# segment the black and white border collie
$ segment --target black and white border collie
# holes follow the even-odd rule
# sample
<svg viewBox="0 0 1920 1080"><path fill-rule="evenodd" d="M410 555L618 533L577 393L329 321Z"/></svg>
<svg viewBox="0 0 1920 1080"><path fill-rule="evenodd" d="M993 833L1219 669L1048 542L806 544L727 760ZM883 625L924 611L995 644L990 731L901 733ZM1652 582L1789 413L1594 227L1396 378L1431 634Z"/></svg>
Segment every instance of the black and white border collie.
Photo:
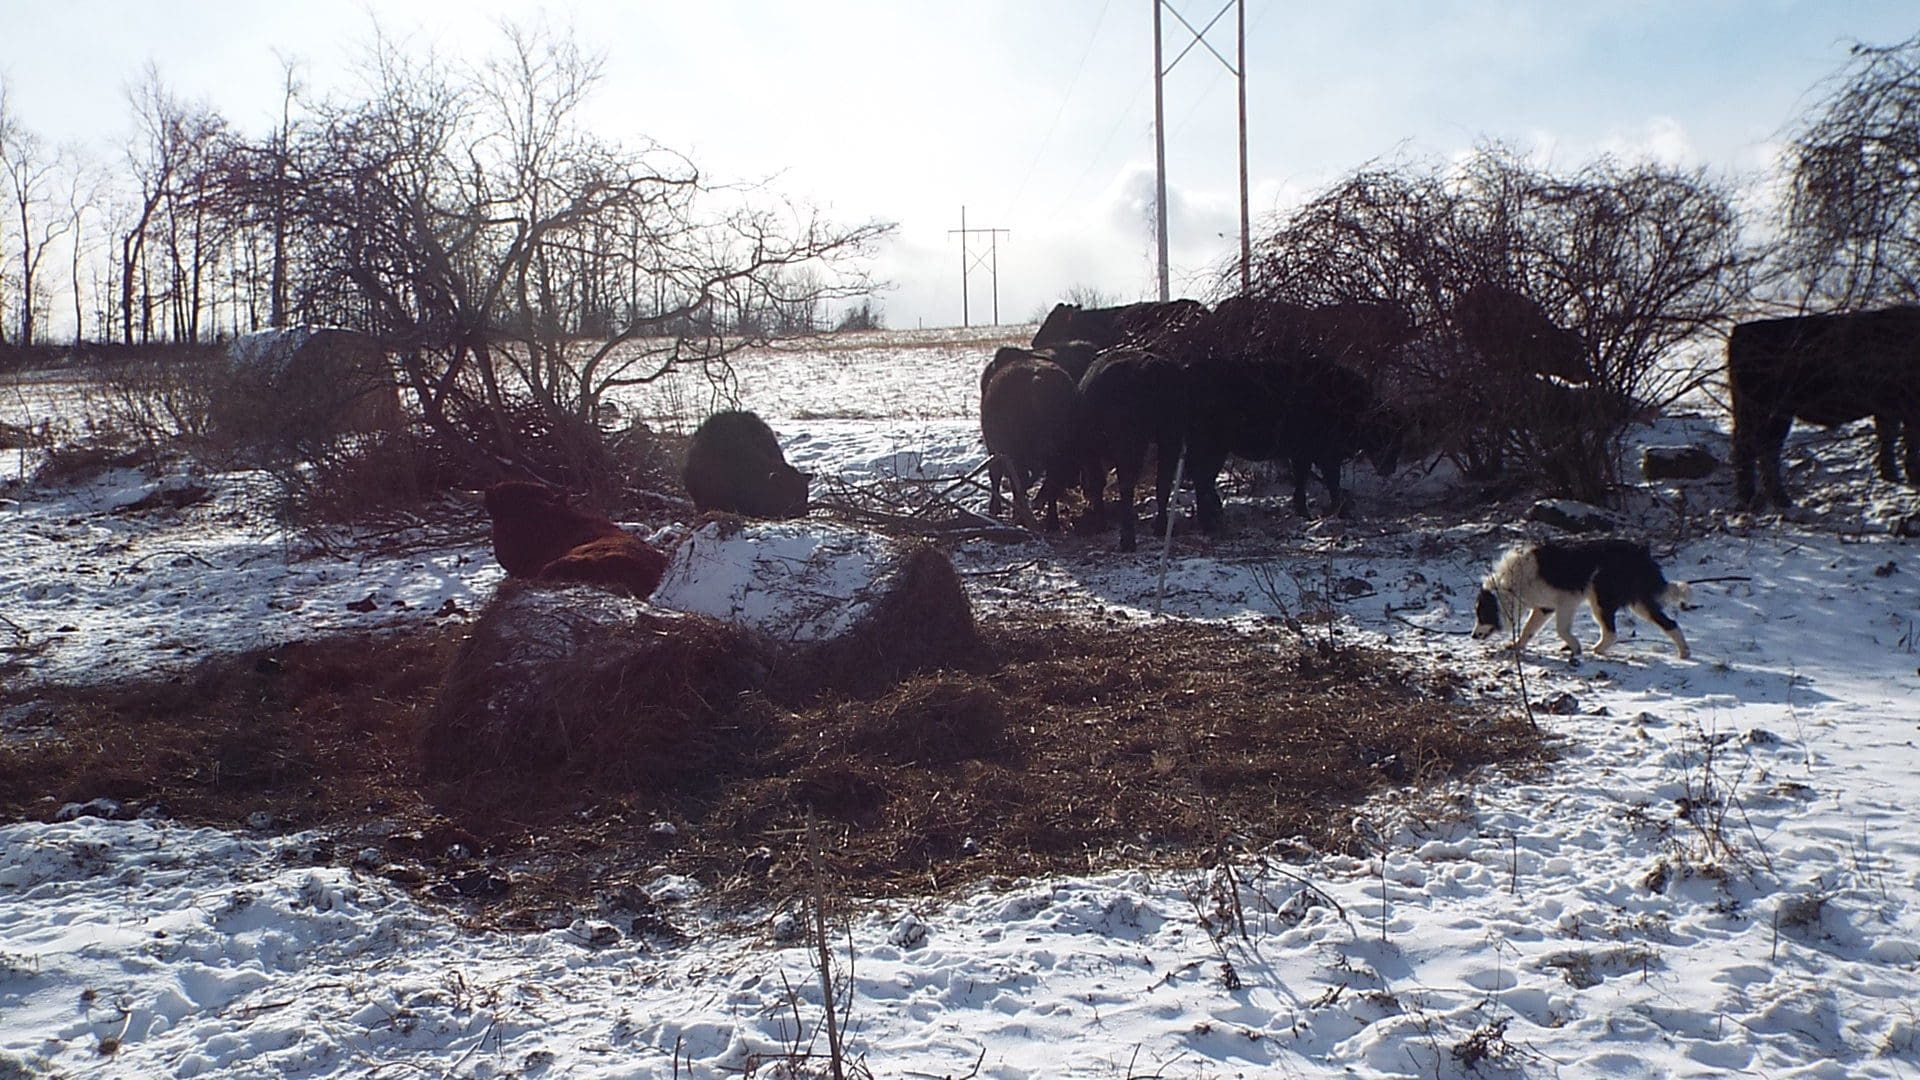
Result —
<svg viewBox="0 0 1920 1080"><path fill-rule="evenodd" d="M1668 582L1646 545L1616 538L1571 543L1529 543L1509 549L1485 579L1476 602L1476 640L1515 626L1522 611L1529 613L1510 648L1522 650L1551 614L1555 616L1557 633L1576 658L1582 649L1571 628L1575 611L1582 601L1588 604L1603 633L1592 652L1603 655L1615 642L1615 613L1627 607L1660 628L1673 641L1679 659L1687 659L1691 652L1678 624L1662 609L1662 603L1683 603L1690 597L1690 585Z"/></svg>

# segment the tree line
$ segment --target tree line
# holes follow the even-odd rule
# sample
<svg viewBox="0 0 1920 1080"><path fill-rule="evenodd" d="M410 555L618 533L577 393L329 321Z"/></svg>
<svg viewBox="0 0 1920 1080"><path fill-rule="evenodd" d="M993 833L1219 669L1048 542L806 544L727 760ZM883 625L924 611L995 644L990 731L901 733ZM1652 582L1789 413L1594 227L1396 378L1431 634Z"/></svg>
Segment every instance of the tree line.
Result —
<svg viewBox="0 0 1920 1080"><path fill-rule="evenodd" d="M419 327L452 318L523 337L544 327L607 338L669 329L761 333L827 328L835 302L871 291L858 260L889 227L875 222L841 226L761 189L718 182L666 147L606 140L585 128L580 110L603 75L603 60L545 29L505 26L500 50L476 65L447 64L374 30L359 95L325 99L309 96L294 65L284 64L278 123L262 137L244 134L206 103L182 98L151 63L127 94L137 133L111 167L49 143L28 127L0 82L0 191L7 207L0 232L0 343L45 344L54 321L71 322L75 339L136 344L207 341L268 326L315 320L381 331L405 314Z"/></svg>

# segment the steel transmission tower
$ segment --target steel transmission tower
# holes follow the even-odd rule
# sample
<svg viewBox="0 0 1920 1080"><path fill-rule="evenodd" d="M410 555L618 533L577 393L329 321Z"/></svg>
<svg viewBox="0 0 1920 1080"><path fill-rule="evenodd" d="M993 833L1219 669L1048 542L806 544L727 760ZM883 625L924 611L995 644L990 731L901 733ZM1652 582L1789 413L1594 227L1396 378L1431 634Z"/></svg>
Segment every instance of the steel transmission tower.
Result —
<svg viewBox="0 0 1920 1080"><path fill-rule="evenodd" d="M1156 229L1159 300L1170 300L1163 90L1163 78L1197 45L1205 47L1236 79L1238 86L1238 147L1240 211L1240 270L1243 293L1250 287L1250 229L1247 158L1247 124L1245 42L1245 0L1229 0L1204 27L1197 29L1172 6L1171 0L1154 0L1154 91L1156 162ZM1206 35L1230 9L1237 10L1237 62L1230 62L1207 41ZM1194 37L1170 63L1162 63L1161 11L1164 7Z"/></svg>
<svg viewBox="0 0 1920 1080"><path fill-rule="evenodd" d="M979 266L983 261L988 263L992 286L993 324L998 326L997 261L997 235L1010 234L1010 230L997 228L968 228L966 222L966 209L964 204L961 208L961 228L949 231L950 235L957 233L961 239L962 273L963 326L970 326L968 277L971 271ZM970 255L967 246L968 235L982 233L989 235L988 249L984 254Z"/></svg>

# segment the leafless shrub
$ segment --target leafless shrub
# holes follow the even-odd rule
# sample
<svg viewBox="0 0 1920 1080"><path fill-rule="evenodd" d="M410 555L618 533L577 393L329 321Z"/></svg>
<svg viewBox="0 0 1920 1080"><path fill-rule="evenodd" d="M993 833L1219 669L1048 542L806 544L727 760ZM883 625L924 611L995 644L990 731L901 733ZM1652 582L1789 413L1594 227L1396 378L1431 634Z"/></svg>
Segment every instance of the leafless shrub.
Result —
<svg viewBox="0 0 1920 1080"><path fill-rule="evenodd" d="M1707 373L1672 362L1672 350L1720 320L1743 291L1751 258L1739 239L1735 209L1723 185L1705 173L1602 158L1569 175L1548 172L1499 147L1487 147L1459 166L1399 162L1360 169L1273 225L1255 249L1254 294L1303 306L1380 302L1402 310L1417 332L1411 343L1368 359L1384 397L1410 415L1416 443L1453 456L1471 473L1492 476L1518 463L1559 493L1600 502L1618 482L1621 435L1642 410L1671 402L1701 383ZM1478 287L1514 296L1538 313L1538 325L1576 345L1585 379L1568 379L1561 363L1541 365L1532 328L1497 344L1473 340L1459 317L1462 301Z"/></svg>
<svg viewBox="0 0 1920 1080"><path fill-rule="evenodd" d="M1781 207L1782 244L1777 267L1801 305L1847 308L1912 301L1920 294L1920 35L1891 46L1854 45L1849 61L1829 80L1830 92L1812 108L1791 136L1787 153L1786 195Z"/></svg>
<svg viewBox="0 0 1920 1080"><path fill-rule="evenodd" d="M1713 731L1693 725L1680 747L1685 765L1681 776L1681 794L1674 800L1673 815L1677 827L1667 831L1668 853L1647 876L1648 886L1658 892L1674 872L1723 878L1734 871L1774 870L1771 857L1748 816L1740 791L1754 770L1750 758L1729 762L1728 744L1736 742L1734 733Z"/></svg>
<svg viewBox="0 0 1920 1080"><path fill-rule="evenodd" d="M210 401L217 351L208 348L173 346L144 351L139 355L100 360L91 365L90 378L83 393L83 406L89 425L97 432L113 432L151 448L181 444L203 444L210 434Z"/></svg>
<svg viewBox="0 0 1920 1080"><path fill-rule="evenodd" d="M1322 658L1332 657L1339 649L1337 626L1341 617L1334 603L1335 588L1331 563L1323 563L1320 569L1321 581L1317 589L1306 573L1297 568L1273 560L1251 564L1250 570L1255 588L1272 606L1280 622L1304 643L1313 646ZM1317 634L1308 628L1316 625L1320 628Z"/></svg>
<svg viewBox="0 0 1920 1080"><path fill-rule="evenodd" d="M506 26L499 50L478 65L446 65L378 35L368 51L364 96L312 106L312 117L270 142L233 148L220 198L239 216L287 241L293 318L367 330L398 360L419 422L477 467L526 471L576 489L623 483L598 416L607 397L688 369L726 387L733 352L785 328L816 329L823 303L871 294L862 259L891 226L876 222L841 227L818 212L750 187L717 183L680 155L653 144L625 145L596 136L584 127L583 107L600 79L603 61L563 34Z"/></svg>

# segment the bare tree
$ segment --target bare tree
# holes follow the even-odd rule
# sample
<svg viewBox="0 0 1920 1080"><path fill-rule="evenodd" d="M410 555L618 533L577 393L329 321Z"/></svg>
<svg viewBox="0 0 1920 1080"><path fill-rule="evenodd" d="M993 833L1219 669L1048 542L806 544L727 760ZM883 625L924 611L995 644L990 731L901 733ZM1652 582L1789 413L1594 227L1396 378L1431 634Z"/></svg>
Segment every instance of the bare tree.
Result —
<svg viewBox="0 0 1920 1080"><path fill-rule="evenodd" d="M1920 35L1891 46L1855 45L1848 63L1829 80L1830 92L1810 110L1792 135L1786 157L1788 185L1783 205L1781 267L1799 305L1850 308L1920 299Z"/></svg>
<svg viewBox="0 0 1920 1080"><path fill-rule="evenodd" d="M177 312L186 290L182 230L195 231L199 212L180 202L187 178L205 165L225 131L225 122L206 105L184 102L165 88L157 67L149 64L140 82L129 92L142 142L128 151L129 164L140 191L136 217L120 241L120 310L124 341L130 345L135 339L135 314L139 313L141 340L151 340L156 305L147 245L158 234L167 248L174 281L169 290L176 302L176 335L183 335L190 323ZM194 272L200 270L198 234L187 238L195 244ZM136 306L136 284L140 301Z"/></svg>
<svg viewBox="0 0 1920 1080"><path fill-rule="evenodd" d="M17 325L20 345L31 346L39 339L37 317L46 290L39 271L47 252L73 227L70 219L50 210L58 184L73 174L59 154L49 149L38 135L23 126L13 112L6 81L0 78L0 179L5 180L9 215L16 229L20 307Z"/></svg>
<svg viewBox="0 0 1920 1080"><path fill-rule="evenodd" d="M68 228L69 279L68 283L74 323L74 341L77 346L86 335L85 302L86 294L85 267L100 248L99 242L88 237L87 222L97 216L99 202L108 180L92 161L76 151L71 158L63 209Z"/></svg>
<svg viewBox="0 0 1920 1080"><path fill-rule="evenodd" d="M681 156L650 143L634 149L587 132L579 114L600 76L600 62L562 35L507 26L500 54L469 70L414 54L376 30L366 65L367 92L357 100L316 105L312 122L294 129L286 158L287 211L301 238L294 309L366 326L396 350L427 426L480 456L598 484L611 468L597 419L604 396L690 365L727 379L726 358L747 340L725 334L716 307L764 298L799 307L869 291L861 258L890 227L876 222L843 228L757 188L716 184ZM237 181L256 192L263 181L256 168Z"/></svg>

